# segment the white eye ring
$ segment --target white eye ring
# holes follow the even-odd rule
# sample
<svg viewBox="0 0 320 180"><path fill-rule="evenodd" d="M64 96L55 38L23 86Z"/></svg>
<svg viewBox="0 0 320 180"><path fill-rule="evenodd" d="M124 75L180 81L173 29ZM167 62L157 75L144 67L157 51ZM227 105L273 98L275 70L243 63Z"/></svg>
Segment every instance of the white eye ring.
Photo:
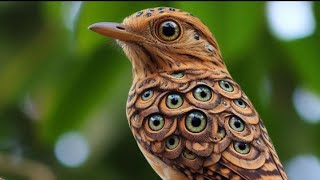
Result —
<svg viewBox="0 0 320 180"><path fill-rule="evenodd" d="M168 21L163 21L158 27L157 33L158 31L158 36L161 40L168 41L173 41L177 39L180 35L181 34L181 30L179 26L176 22L171 20L166 20Z"/></svg>

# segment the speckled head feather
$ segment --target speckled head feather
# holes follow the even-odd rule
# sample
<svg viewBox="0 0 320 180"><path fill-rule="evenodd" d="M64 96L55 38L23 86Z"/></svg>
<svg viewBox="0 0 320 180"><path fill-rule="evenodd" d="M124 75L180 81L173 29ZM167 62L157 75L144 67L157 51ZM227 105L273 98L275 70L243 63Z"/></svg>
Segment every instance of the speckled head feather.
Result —
<svg viewBox="0 0 320 180"><path fill-rule="evenodd" d="M214 37L207 27L196 17L188 13L175 8L157 7L158 8L146 9L133 14L124 19L123 23L126 31L134 34L137 41L127 41L117 40L132 63L135 77L139 79L158 71L167 71L169 68L175 70L188 69L191 64L197 63L207 67L217 68L220 66L224 65L221 55L219 47ZM180 29L179 37L173 41L163 41L157 34L159 26L162 23L169 20L174 21Z"/></svg>
<svg viewBox="0 0 320 180"><path fill-rule="evenodd" d="M134 32L141 35L146 38L143 44L140 45L140 48L144 49L144 52L152 61L150 65L148 64L150 61L147 62L148 65L144 64L141 66L146 67L150 67L151 72L154 72L154 69L158 72L160 68L166 72L167 68L180 70L189 68L190 63L197 63L201 62L204 66L217 66L213 63L220 65L222 64L220 51L217 43L211 32L209 30L198 18L193 16L189 13L184 12L173 8L167 8L159 7L161 8L148 9L132 15L125 19L123 23L131 29ZM175 41L164 41L159 38L156 33L161 23L169 20L176 22L180 29L180 35ZM129 46L129 49L124 49L127 54L132 54L130 47ZM189 63L188 67L183 65Z"/></svg>
<svg viewBox="0 0 320 180"><path fill-rule="evenodd" d="M174 8L159 7L140 11L124 19L123 23L97 23L88 27L93 31L116 39L132 63L133 75L133 82L129 94L127 104L127 116L130 127L140 149L150 164L162 179L182 180L183 179L287 179L281 163L270 139L267 130L252 103L242 90L239 84L234 81L223 62L219 47L214 37L206 26L197 18L186 12Z"/></svg>

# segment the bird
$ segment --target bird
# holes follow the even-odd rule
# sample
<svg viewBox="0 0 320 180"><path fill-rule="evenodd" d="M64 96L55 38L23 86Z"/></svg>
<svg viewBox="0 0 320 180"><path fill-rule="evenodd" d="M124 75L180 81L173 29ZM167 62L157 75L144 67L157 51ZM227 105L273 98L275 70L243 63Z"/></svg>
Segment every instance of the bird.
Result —
<svg viewBox="0 0 320 180"><path fill-rule="evenodd" d="M126 113L129 126L140 150L151 167L164 180L178 180L191 179L198 180L231 179L238 180L242 179L251 180L265 179L269 180L288 179L281 162L266 128L261 118L249 98L230 74L225 63L216 39L209 29L198 17L177 8L169 7L153 7L136 12L123 19L123 23L111 22L95 22L87 28L106 37L114 38L132 64L132 85L129 91L126 106Z"/></svg>

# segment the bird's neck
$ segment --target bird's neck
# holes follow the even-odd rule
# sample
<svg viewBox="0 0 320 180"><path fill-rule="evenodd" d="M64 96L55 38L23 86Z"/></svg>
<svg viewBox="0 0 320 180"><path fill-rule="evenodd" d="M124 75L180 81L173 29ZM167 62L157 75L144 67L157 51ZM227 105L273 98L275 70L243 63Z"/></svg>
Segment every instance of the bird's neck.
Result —
<svg viewBox="0 0 320 180"><path fill-rule="evenodd" d="M136 81L143 79L151 75L164 72L169 72L167 73L173 72L189 70L196 69L208 69L213 70L226 69L225 65L220 54L220 53L210 56L204 56L200 54L186 54L170 53L163 51L158 51L153 48L142 48L137 45L131 45L124 48L124 51L131 62L132 66L133 80Z"/></svg>
<svg viewBox="0 0 320 180"><path fill-rule="evenodd" d="M161 64L162 63L153 63L152 61L146 62L140 61L142 60L137 60L136 62L132 62L132 67L133 81L136 82L140 80L154 75L155 74L166 73L170 74L178 72L183 72L187 70L198 70L223 71L229 73L225 67L224 64L207 61L201 63L195 62L189 61L191 62L179 62L171 63L170 66Z"/></svg>

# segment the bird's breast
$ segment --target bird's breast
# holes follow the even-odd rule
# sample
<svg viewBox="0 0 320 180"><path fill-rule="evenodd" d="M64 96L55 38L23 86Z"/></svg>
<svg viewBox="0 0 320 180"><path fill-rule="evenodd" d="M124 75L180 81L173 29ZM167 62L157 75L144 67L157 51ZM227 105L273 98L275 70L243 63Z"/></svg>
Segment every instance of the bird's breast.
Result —
<svg viewBox="0 0 320 180"><path fill-rule="evenodd" d="M240 87L230 76L228 72L219 70L215 71L206 69L198 70L189 69L184 71L155 73L134 83L129 93L127 104L127 116L131 130L142 152L155 171L164 179L168 179L168 174L173 177L177 177L193 179L212 179L216 178L245 179L249 177L261 178L264 172L270 171L279 176L278 166L277 157L260 118L249 99L243 92ZM256 174L259 169L261 174Z"/></svg>

